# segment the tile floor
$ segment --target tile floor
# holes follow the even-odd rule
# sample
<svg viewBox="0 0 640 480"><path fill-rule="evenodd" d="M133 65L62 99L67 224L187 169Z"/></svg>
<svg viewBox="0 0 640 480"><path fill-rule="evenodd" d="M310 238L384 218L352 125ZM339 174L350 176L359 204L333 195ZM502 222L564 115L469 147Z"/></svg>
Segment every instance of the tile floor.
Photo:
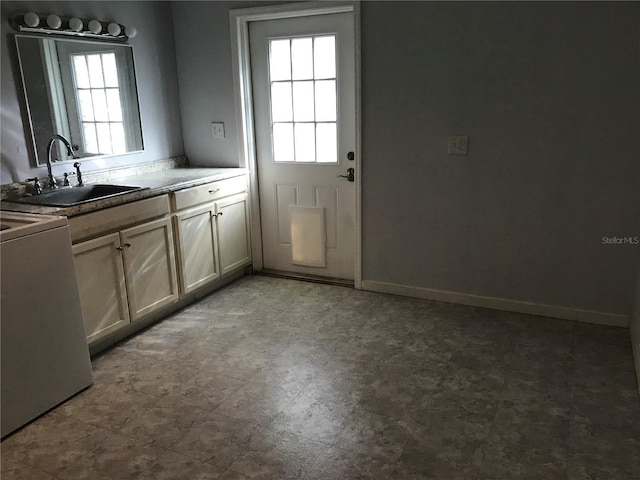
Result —
<svg viewBox="0 0 640 480"><path fill-rule="evenodd" d="M640 479L640 406L627 330L356 291L346 288L256 276L240 279L94 359L95 385L2 442L2 479L180 480L301 479Z"/></svg>

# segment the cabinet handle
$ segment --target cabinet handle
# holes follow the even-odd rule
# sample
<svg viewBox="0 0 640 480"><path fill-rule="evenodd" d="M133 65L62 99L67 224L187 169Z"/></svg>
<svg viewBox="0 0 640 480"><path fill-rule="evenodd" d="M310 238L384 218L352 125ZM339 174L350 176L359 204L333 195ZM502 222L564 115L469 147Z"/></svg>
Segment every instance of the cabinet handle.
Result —
<svg viewBox="0 0 640 480"><path fill-rule="evenodd" d="M131 247L131 243L126 242L125 244L124 242L124 246L127 247Z"/></svg>
<svg viewBox="0 0 640 480"><path fill-rule="evenodd" d="M220 212L212 214L212 218L213 216L214 218L220 216L224 215L223 214L222 212Z"/></svg>
<svg viewBox="0 0 640 480"><path fill-rule="evenodd" d="M120 246L116 247L116 250L122 251L124 248L123 246Z"/></svg>
<svg viewBox="0 0 640 480"><path fill-rule="evenodd" d="M221 188L215 188L217 189L213 189L208 191L210 194L215 193L216 193L221 190L219 189Z"/></svg>

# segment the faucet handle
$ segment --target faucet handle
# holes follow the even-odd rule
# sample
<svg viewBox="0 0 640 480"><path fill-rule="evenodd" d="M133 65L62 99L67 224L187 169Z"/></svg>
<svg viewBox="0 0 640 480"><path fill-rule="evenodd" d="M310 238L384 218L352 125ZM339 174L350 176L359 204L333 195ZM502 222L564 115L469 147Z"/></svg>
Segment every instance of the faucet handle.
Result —
<svg viewBox="0 0 640 480"><path fill-rule="evenodd" d="M84 184L82 178L82 174L80 170L81 163L79 162L75 162L73 165L76 170L77 179L78 181L77 186L83 186Z"/></svg>
<svg viewBox="0 0 640 480"><path fill-rule="evenodd" d="M34 181L33 187L33 191L36 195L40 195L42 192L42 187L37 177L32 177L34 178L27 178L26 181L31 182L29 181Z"/></svg>

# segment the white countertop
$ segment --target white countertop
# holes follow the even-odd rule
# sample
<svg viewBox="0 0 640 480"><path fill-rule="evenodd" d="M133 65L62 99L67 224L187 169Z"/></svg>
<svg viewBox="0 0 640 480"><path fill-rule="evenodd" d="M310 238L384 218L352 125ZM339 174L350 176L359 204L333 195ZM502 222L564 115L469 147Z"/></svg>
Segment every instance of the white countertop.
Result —
<svg viewBox="0 0 640 480"><path fill-rule="evenodd" d="M20 237L37 233L59 227L64 226L68 224L67 218L60 216L40 215L17 212L4 211L0 211L0 242L11 240Z"/></svg>
<svg viewBox="0 0 640 480"><path fill-rule="evenodd" d="M0 209L7 211L20 212L35 214L74 216L154 196L160 195L174 191L215 181L230 178L248 173L248 169L242 168L174 168L170 169L119 178L99 183L115 185L135 186L145 188L106 199L101 199L69 207L57 207L32 205L4 200L0 203Z"/></svg>

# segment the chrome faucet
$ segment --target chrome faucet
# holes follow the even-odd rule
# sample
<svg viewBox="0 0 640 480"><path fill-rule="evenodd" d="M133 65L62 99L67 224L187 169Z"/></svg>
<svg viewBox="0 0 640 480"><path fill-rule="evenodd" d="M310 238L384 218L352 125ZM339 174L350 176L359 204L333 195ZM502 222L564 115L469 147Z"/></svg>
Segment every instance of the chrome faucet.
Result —
<svg viewBox="0 0 640 480"><path fill-rule="evenodd" d="M67 139L60 135L54 134L48 143L47 148L47 160L48 182L48 188L53 189L58 188L54 177L52 173L52 161L51 157L52 153L52 147L55 141L58 140L62 141L66 147L68 155L72 157L72 158L76 158L73 152L71 145Z"/></svg>
<svg viewBox="0 0 640 480"><path fill-rule="evenodd" d="M75 162L73 165L76 170L77 180L78 181L77 186L83 186L84 184L82 178L82 174L80 169L81 163L79 162Z"/></svg>

